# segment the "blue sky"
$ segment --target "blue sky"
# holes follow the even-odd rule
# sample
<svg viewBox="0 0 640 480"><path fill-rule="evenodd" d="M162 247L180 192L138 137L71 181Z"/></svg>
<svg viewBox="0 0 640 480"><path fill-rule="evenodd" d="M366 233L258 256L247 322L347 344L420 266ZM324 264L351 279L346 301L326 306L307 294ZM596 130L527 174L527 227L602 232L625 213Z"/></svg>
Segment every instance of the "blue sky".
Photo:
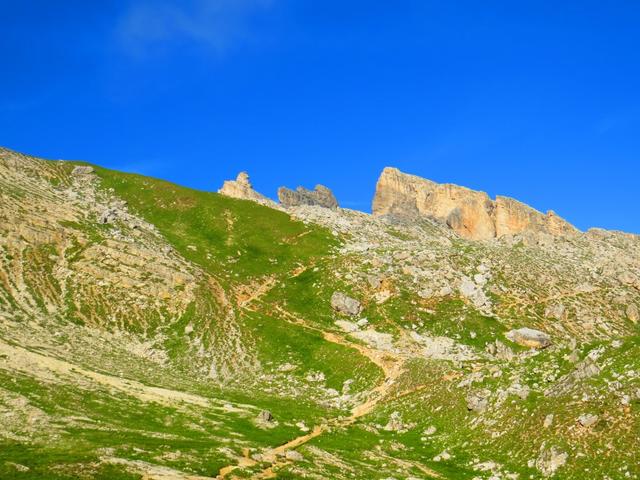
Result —
<svg viewBox="0 0 640 480"><path fill-rule="evenodd" d="M17 2L0 0L3 21L0 33L0 145L47 158L82 159L105 166L152 175L200 189L214 190L240 170L248 170L257 189L273 197L279 185L312 187L319 182L332 188L342 205L368 211L378 175L385 165L442 182L451 182L497 194L513 196L541 210L553 209L582 229L597 226L640 233L638 202L640 123L640 1L398 1L188 0L127 0L106 2L31 0Z"/></svg>

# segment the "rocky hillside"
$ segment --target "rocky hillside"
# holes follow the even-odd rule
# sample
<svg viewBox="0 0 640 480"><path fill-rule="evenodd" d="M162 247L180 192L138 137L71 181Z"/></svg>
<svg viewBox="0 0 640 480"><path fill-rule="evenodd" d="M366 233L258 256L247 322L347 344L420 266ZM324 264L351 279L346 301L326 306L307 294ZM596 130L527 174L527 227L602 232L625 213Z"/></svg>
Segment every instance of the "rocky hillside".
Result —
<svg viewBox="0 0 640 480"><path fill-rule="evenodd" d="M161 181L78 163L43 160L0 149L0 451L0 478L253 478L412 479L639 478L640 392L640 237L595 229L582 233L552 213L542 214L516 201L426 180L386 168L378 183L372 215L340 208L327 187L280 189L280 204L254 191L246 174L224 184L219 194L195 191Z"/></svg>

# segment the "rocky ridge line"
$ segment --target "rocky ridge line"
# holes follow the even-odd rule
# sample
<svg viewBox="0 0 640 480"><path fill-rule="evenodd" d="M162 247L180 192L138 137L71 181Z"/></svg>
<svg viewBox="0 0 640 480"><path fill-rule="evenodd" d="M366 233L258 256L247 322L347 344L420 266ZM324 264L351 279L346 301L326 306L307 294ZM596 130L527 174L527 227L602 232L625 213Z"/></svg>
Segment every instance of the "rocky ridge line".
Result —
<svg viewBox="0 0 640 480"><path fill-rule="evenodd" d="M282 186L278 190L278 197L281 204L285 207L291 207L304 205L317 206L333 209L339 208L338 202L330 189L322 185L317 185L313 190L309 190L301 186L297 187L295 191Z"/></svg>
<svg viewBox="0 0 640 480"><path fill-rule="evenodd" d="M220 194L235 198L253 201L274 208L289 208L301 206L313 206L331 209L337 209L339 205L334 195L330 189L322 185L316 185L313 191L300 186L296 190L292 190L283 186L278 189L278 198L280 203L277 203L265 196L255 190L249 180L249 175L245 172L240 172L235 180L226 180L223 185L218 191Z"/></svg>
<svg viewBox="0 0 640 480"><path fill-rule="evenodd" d="M377 183L375 196L373 200L372 211L374 216L391 215L403 217L427 216L443 222L462 237L475 240L484 240L527 232L549 234L555 236L571 236L578 233L577 229L551 211L544 214L514 199L498 195L494 201L486 193L451 184L439 184L417 176L406 174L395 168L387 167L383 171Z"/></svg>

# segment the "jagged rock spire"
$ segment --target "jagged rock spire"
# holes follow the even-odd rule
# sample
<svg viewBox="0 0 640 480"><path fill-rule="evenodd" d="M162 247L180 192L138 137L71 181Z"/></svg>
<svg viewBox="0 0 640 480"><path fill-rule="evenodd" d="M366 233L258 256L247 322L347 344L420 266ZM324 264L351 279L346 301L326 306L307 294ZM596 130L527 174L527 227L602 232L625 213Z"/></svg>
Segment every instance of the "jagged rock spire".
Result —
<svg viewBox="0 0 640 480"><path fill-rule="evenodd" d="M218 191L218 193L235 198L249 200L273 207L278 206L275 202L267 197L254 190L247 172L242 171L237 175L236 180L229 180L225 181L222 187Z"/></svg>
<svg viewBox="0 0 640 480"><path fill-rule="evenodd" d="M300 186L294 191L285 187L280 187L278 191L278 198L281 204L285 207L290 207L302 205L308 205L319 206L332 209L338 208L338 202L330 189L322 185L317 185L313 191Z"/></svg>

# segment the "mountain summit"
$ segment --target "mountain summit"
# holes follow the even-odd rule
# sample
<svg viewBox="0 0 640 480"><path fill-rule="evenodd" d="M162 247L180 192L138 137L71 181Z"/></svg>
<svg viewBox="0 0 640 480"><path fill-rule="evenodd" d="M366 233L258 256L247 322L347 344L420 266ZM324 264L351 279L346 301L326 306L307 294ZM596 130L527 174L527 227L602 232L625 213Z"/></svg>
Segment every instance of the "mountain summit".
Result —
<svg viewBox="0 0 640 480"><path fill-rule="evenodd" d="M437 219L444 222L458 234L469 239L482 240L526 232L556 235L573 235L577 233L577 229L551 211L544 214L514 199L498 195L494 201L486 193L451 184L439 184L420 177L403 173L395 168L387 167L383 171L377 183L372 209L373 214L377 216L390 214L409 217L420 215Z"/></svg>

